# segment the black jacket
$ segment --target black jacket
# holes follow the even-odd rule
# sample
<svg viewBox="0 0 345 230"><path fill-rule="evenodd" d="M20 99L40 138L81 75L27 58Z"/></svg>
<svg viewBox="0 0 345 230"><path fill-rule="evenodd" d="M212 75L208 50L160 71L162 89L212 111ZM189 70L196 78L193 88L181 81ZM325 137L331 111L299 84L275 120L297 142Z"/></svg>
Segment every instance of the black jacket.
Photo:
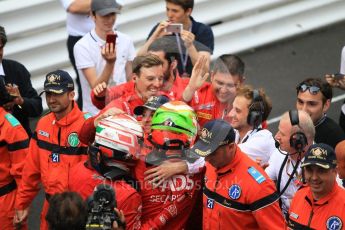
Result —
<svg viewBox="0 0 345 230"><path fill-rule="evenodd" d="M5 83L8 84L8 83L15 84L18 86L20 93L24 100L24 104L20 106L22 107L15 106L12 113L20 122L27 132L30 137L31 135L31 131L29 121L29 117L37 117L41 115L43 109L42 106L42 100L40 96L38 96L37 92L32 86L30 78L31 76L25 66L18 62L12 60L4 59L3 58L2 63L5 75Z"/></svg>

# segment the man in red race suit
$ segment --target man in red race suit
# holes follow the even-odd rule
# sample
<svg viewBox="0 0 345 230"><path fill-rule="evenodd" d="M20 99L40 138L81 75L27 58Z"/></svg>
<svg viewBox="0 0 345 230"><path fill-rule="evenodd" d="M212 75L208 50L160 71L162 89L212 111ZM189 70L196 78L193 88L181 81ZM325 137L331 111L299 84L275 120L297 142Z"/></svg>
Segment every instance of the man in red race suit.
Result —
<svg viewBox="0 0 345 230"><path fill-rule="evenodd" d="M159 165L163 165L167 162L173 162L185 160L192 161L188 151L193 144L197 133L197 125L196 116L193 110L185 103L178 101L171 101L158 108L152 117L151 132L146 141L150 142L152 148L144 149L135 170L135 175L141 185L141 194L143 203L142 218L143 221L150 219L156 215L162 213L161 218L161 222L170 222L163 229L181 229L185 228L186 223L193 208L196 200L197 191L201 189L201 173L193 174L179 173L174 175L167 179L163 178L157 173L157 177L150 181L144 179L144 172ZM164 206L168 203L180 199L185 196L183 202L179 202L180 205L174 210L169 210L169 216L165 213L167 209Z"/></svg>

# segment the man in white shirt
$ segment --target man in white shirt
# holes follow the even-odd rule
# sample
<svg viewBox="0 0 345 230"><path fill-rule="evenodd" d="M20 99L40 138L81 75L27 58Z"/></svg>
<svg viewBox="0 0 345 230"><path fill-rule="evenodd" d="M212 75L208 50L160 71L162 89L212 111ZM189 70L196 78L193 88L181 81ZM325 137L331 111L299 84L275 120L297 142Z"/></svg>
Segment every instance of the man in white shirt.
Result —
<svg viewBox="0 0 345 230"><path fill-rule="evenodd" d="M233 128L237 129L239 136L238 145L244 153L245 153L251 158L262 165L267 164L271 154L277 150L275 147L275 141L270 131L266 129L262 129L261 126L262 121L267 120L272 108L271 101L265 93L263 89L258 90L246 85L237 90L236 96L233 102L233 106L231 110L227 115Z"/></svg>
<svg viewBox="0 0 345 230"><path fill-rule="evenodd" d="M281 196L281 206L283 214L286 215L289 209L292 198L302 184L302 171L299 163L302 161L307 150L313 143L315 132L315 128L312 120L306 112L299 110L291 110L293 111L286 112L282 115L275 138L279 147L279 151L271 155L268 166L265 171L272 180L276 182L277 186L277 190Z"/></svg>
<svg viewBox="0 0 345 230"><path fill-rule="evenodd" d="M132 60L135 58L135 51L133 43L130 37L118 31L113 30L118 12L120 14L121 5L114 0L92 0L91 5L92 17L95 23L95 28L78 41L74 48L74 53L77 67L79 74L84 98L83 99L83 111L87 111L94 115L98 113L98 109L92 105L90 95L91 89L101 82L105 82L110 86L126 82L131 79ZM106 43L107 34L113 34L114 32L117 36L115 46L115 48L112 43Z"/></svg>
<svg viewBox="0 0 345 230"><path fill-rule="evenodd" d="M75 63L74 55L73 50L75 44L87 33L91 31L94 27L94 23L90 16L91 4L91 0L60 0L61 3L66 12L67 12L66 25L68 36L67 43L67 47L70 61L73 66L76 73L76 83L78 87L78 96L77 103L80 109L82 109L82 93L79 75Z"/></svg>

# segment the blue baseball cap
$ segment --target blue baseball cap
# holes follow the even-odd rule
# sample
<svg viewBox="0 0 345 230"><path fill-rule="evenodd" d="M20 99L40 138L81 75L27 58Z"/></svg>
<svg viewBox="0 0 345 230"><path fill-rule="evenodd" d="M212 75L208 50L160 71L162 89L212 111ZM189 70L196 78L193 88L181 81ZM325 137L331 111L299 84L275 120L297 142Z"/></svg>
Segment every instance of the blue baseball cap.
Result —
<svg viewBox="0 0 345 230"><path fill-rule="evenodd" d="M215 119L208 122L203 127L199 136L199 139L192 148L190 151L202 157L205 157L213 153L218 147L234 142L236 136L235 132L233 128L227 121L219 119Z"/></svg>
<svg viewBox="0 0 345 230"><path fill-rule="evenodd" d="M57 70L51 72L46 75L46 78L44 84L44 90L41 94L44 92L48 92L58 94L62 94L68 91L73 91L74 89L74 83L72 78L69 73L63 70Z"/></svg>
<svg viewBox="0 0 345 230"><path fill-rule="evenodd" d="M326 169L335 168L337 164L335 151L332 147L326 144L320 143L316 144L314 144L310 146L304 158L304 160L302 164L301 163L301 167L304 167L310 165L316 165Z"/></svg>
<svg viewBox="0 0 345 230"><path fill-rule="evenodd" d="M148 99L144 105L141 105L134 108L134 114L137 115L142 115L144 111L145 108L149 109L153 111L155 111L162 105L170 101L170 100L167 96L163 95L159 95L161 96L152 96Z"/></svg>

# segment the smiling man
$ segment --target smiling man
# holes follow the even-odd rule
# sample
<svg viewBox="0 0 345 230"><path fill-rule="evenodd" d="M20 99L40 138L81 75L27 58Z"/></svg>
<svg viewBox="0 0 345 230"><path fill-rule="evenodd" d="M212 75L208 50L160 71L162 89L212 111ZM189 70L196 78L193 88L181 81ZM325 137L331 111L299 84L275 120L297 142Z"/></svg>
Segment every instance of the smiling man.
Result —
<svg viewBox="0 0 345 230"><path fill-rule="evenodd" d="M117 99L110 102L99 114L88 121L86 121L82 129L81 134L82 134L81 139L84 143L92 142L94 137L95 131L98 121L105 117L121 113L126 113L129 115L134 116L134 109L138 106L144 105L147 100L152 96L158 96L163 85L164 72L163 69L163 64L161 60L158 56L151 54L142 56L138 56L134 59L133 64L133 80L127 85L126 89L121 97Z"/></svg>
<svg viewBox="0 0 345 230"><path fill-rule="evenodd" d="M265 170L269 177L276 183L277 189L280 194L281 206L284 216L286 216L292 199L297 190L302 186L302 176L300 164L308 148L313 142L315 134L315 129L312 121L309 115L303 111L292 110L283 114L280 120L277 133L276 133L275 138L277 142L279 152L272 153L269 160L269 165Z"/></svg>
<svg viewBox="0 0 345 230"><path fill-rule="evenodd" d="M177 100L181 100L183 92L185 88L189 81L189 78L181 78L177 70L178 60L178 55L175 42L174 44L170 39L166 38L161 38L154 41L149 48L148 53L153 54L159 57L163 64L163 71L164 77L163 81L162 92L167 95L172 99ZM111 101L116 99L122 96L129 88L133 87L133 82L129 82L111 87L107 87L107 84L103 83L100 84L95 87L91 95L92 102L98 109L103 109L105 105Z"/></svg>
<svg viewBox="0 0 345 230"><path fill-rule="evenodd" d="M308 186L303 188L296 193L293 199L289 212L289 218L288 225L293 229L327 229L338 230L343 228L345 221L345 191L338 186L336 182L336 167L337 163L335 153L332 147L326 144L313 144L309 149L301 166L304 170L304 177Z"/></svg>
<svg viewBox="0 0 345 230"><path fill-rule="evenodd" d="M190 81L183 93L183 100L192 106L197 113L198 119L200 126L204 125L208 121L219 118L223 119L227 119L226 115L229 113L232 108L232 104L236 95L236 89L243 83L244 64L240 58L233 55L231 61L223 62L222 56L217 59L211 75L211 82L206 82L208 75L203 73L202 69L203 67L202 58L198 60L198 61L194 67Z"/></svg>
<svg viewBox="0 0 345 230"><path fill-rule="evenodd" d="M238 131L239 137L239 141L238 143L241 150L248 154L248 156L262 165L267 163L272 153L276 152L275 143L272 133L267 129L263 129L261 126L262 121L266 121L272 109L272 105L271 101L263 89L253 89L250 85L246 85L237 89L237 94L234 100L232 109L228 115L231 121L231 125Z"/></svg>

